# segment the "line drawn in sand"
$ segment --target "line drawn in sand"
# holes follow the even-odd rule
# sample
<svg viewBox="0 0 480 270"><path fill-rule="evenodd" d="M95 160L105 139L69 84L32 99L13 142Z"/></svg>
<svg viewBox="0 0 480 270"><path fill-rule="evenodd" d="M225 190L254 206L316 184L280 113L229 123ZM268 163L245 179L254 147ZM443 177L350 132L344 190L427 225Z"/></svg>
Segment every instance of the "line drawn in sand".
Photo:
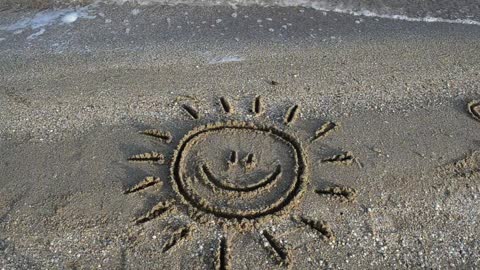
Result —
<svg viewBox="0 0 480 270"><path fill-rule="evenodd" d="M470 101L472 102L468 103L468 110L472 117L477 120L480 121L480 101Z"/></svg>
<svg viewBox="0 0 480 270"><path fill-rule="evenodd" d="M328 223L323 220L304 217L294 214L296 206L300 203L305 192L309 191L309 164L320 166L325 163L352 164L356 159L351 152L340 153L334 157L309 163L304 144L312 144L337 130L338 124L331 122L324 122L306 142L302 143L295 133L295 124L301 117L301 107L295 104L287 109L281 123L272 123L265 115L265 103L261 95L253 99L248 121L231 120L220 122L210 122L199 114L198 105L193 106L187 103L180 105L189 119L200 123L176 141L169 132L150 129L139 133L164 143L177 142L171 160L167 162L165 156L154 151L135 155L127 159L132 162L140 162L155 165L169 164L170 182L176 195L174 200L163 201L152 207L150 211L135 220L135 224L140 225L162 218L177 214L184 209L198 229L202 224L213 221L223 233L218 237L218 245L214 250L214 269L228 269L232 267L233 238L236 232L245 231L256 233L277 264L284 267L290 267L294 261L290 248L270 228L263 225L275 218L284 218L294 227L300 224L304 229L317 232L324 241L335 242L335 235ZM311 189L314 194L339 198L346 202L354 201L357 192L351 188L328 187L324 189ZM162 248L161 252L167 252L191 238L192 227L187 226L174 232ZM124 192L130 195L154 188L160 189L166 182L155 176L149 176ZM221 97L217 103L224 118L237 114L232 102L225 97Z"/></svg>

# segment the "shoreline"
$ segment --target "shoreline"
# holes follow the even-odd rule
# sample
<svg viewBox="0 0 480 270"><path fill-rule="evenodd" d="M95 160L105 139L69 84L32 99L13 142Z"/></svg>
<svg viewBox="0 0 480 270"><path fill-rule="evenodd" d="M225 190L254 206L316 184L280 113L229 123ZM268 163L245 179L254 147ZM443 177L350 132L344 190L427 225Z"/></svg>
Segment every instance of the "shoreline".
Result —
<svg viewBox="0 0 480 270"><path fill-rule="evenodd" d="M307 110L306 116L316 117L333 116L364 111L407 111L424 106L435 107L437 103L461 100L465 102L479 98L477 90L480 86L478 76L480 28L466 25L428 24L370 19L358 24L349 15L310 16L321 12L311 10L301 13L298 9L282 8L239 8L235 11L243 18L231 18L231 8L211 9L185 6L167 7L154 11L140 10L144 15L140 17L131 14L132 6L107 6L97 12L108 14L108 18L122 18L129 23L105 23L106 18L80 20L70 25L52 25L38 38L30 41L25 39L29 32L14 36L16 41L6 40L0 43L0 63L4 90L0 95L8 104L0 108L5 124L0 132L5 136L13 136L17 133L37 139L57 139L66 131L78 134L99 123L125 123L126 118L166 120L167 115L177 115L170 105L179 96L195 95L207 103L235 89L237 98L247 98L270 91L275 103L287 101L282 93L288 89L294 89L297 101L304 104L305 108L316 108L320 106L322 110ZM280 84L276 86L269 85L268 80L277 80ZM199 89L210 89L210 94L202 93ZM208 16L213 22L202 24ZM85 85L84 89L78 89L78 83ZM213 84L209 78L217 78Z"/></svg>

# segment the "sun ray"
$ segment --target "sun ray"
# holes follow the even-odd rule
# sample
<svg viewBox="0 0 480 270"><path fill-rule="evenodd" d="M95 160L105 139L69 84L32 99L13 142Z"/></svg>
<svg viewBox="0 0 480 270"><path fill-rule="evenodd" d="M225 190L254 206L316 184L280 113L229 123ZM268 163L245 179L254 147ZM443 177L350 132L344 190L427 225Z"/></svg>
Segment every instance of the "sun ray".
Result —
<svg viewBox="0 0 480 270"><path fill-rule="evenodd" d="M341 154L330 157L322 160L321 162L324 163L334 163L346 165L350 165L357 161L352 152L348 151Z"/></svg>
<svg viewBox="0 0 480 270"><path fill-rule="evenodd" d="M187 104L183 104L182 107L193 119L198 120L200 118L200 114L197 109Z"/></svg>
<svg viewBox="0 0 480 270"><path fill-rule="evenodd" d="M335 187L331 187L323 189L318 189L314 192L320 195L328 195L339 198L343 201L350 202L351 202L355 200L357 195L357 191L355 189L348 187L342 187L339 186Z"/></svg>
<svg viewBox="0 0 480 270"><path fill-rule="evenodd" d="M172 136L170 132L166 132L155 129L147 129L149 130L142 131L141 134L157 138L166 143L170 143L172 140Z"/></svg>
<svg viewBox="0 0 480 270"><path fill-rule="evenodd" d="M472 117L477 120L480 121L480 101L470 101L472 102L468 103L468 110Z"/></svg>
<svg viewBox="0 0 480 270"><path fill-rule="evenodd" d="M266 240L268 244L263 246L270 247L271 252L275 255L275 256L277 260L280 265L289 266L291 262L292 261L291 256L287 248L283 245L281 243L279 240L275 239L275 237L266 231L262 231L262 235Z"/></svg>
<svg viewBox="0 0 480 270"><path fill-rule="evenodd" d="M152 163L164 164L165 162L165 156L161 154L153 151L151 152L150 152L134 155L129 158L128 157L128 161L135 162L148 163Z"/></svg>
<svg viewBox="0 0 480 270"><path fill-rule="evenodd" d="M329 241L334 241L335 237L333 232L330 227L327 223L323 221L319 221L308 218L302 217L298 217L297 220L298 221L302 223L306 226L320 233L321 234L323 239Z"/></svg>
<svg viewBox="0 0 480 270"><path fill-rule="evenodd" d="M234 108L232 107L230 103L225 97L221 97L220 100L220 102L224 111L226 112L224 113L230 114L234 112Z"/></svg>
<svg viewBox="0 0 480 270"><path fill-rule="evenodd" d="M265 109L264 110L263 100L261 96L257 96L254 100L253 104L252 105L252 112L255 113L256 116L258 116L264 113Z"/></svg>
<svg viewBox="0 0 480 270"><path fill-rule="evenodd" d="M163 245L162 249L162 253L165 253L176 245L181 243L183 240L189 236L191 232L191 228L188 226L184 226L175 231L166 243Z"/></svg>
<svg viewBox="0 0 480 270"><path fill-rule="evenodd" d="M300 109L299 105L295 105L291 107L290 107L287 112L284 119L284 123L287 125L291 124L291 123L295 122L298 117L299 111Z"/></svg>
<svg viewBox="0 0 480 270"><path fill-rule="evenodd" d="M162 216L170 211L173 204L173 201L168 201L164 202L161 202L156 205L145 215L135 220L136 225L141 224L150 221L161 216Z"/></svg>
<svg viewBox="0 0 480 270"><path fill-rule="evenodd" d="M231 260L230 248L228 239L226 236L222 236L220 239L215 256L215 269L218 270L231 270L230 260Z"/></svg>
<svg viewBox="0 0 480 270"><path fill-rule="evenodd" d="M130 188L123 193L127 194L137 192L143 190L147 188L158 184L162 184L160 178L155 177L151 176L147 176L149 177L144 178L141 182Z"/></svg>
<svg viewBox="0 0 480 270"><path fill-rule="evenodd" d="M325 123L317 130L316 131L314 136L311 140L311 142L315 142L317 140L326 136L331 132L336 130L338 127L337 123L331 122L330 121Z"/></svg>

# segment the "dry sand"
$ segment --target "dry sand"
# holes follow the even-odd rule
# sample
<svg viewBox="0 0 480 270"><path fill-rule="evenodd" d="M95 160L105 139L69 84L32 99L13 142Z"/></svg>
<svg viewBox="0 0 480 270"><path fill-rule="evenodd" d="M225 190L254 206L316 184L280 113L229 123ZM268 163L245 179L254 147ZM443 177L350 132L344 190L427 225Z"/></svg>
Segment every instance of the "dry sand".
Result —
<svg viewBox="0 0 480 270"><path fill-rule="evenodd" d="M26 27L19 33L0 29L0 192L0 269L229 269L274 269L451 268L474 269L480 267L480 151L480 122L469 113L468 102L480 99L480 26L456 24L409 22L351 16L293 7L250 7L136 6L128 4L121 6L100 5L87 8L86 15L73 23L56 22L36 28ZM247 126L266 127L266 132L225 130L201 135L181 151L190 131L215 122L223 122L206 130L225 125L230 119ZM0 26L9 26L23 18L31 18L38 11L1 11ZM205 163L210 165L210 177L200 170ZM219 97L225 97L231 112L227 112ZM270 178L277 165L281 167L279 175ZM273 126L286 135L274 136ZM128 158L140 153L154 153L133 159ZM261 96L261 106L255 106L255 97ZM28 38L43 28L42 34ZM274 207L278 199L286 202ZM337 126L330 130L329 120Z"/></svg>

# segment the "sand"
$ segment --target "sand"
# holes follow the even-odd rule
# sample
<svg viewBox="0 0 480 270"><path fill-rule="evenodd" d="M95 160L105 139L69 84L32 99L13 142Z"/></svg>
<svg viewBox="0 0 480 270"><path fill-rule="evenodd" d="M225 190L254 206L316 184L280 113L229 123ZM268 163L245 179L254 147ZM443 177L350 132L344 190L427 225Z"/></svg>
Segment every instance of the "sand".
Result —
<svg viewBox="0 0 480 270"><path fill-rule="evenodd" d="M112 5L84 6L73 23L61 21L73 11L61 11L56 19L35 29L32 24L17 33L4 29L24 18L33 18L38 10L1 10L0 56L0 269L280 269L478 268L480 263L480 232L478 199L480 194L480 123L473 107L480 98L480 27L474 25L414 22L352 16L299 7L161 6ZM213 129L232 125L249 127L247 131ZM206 133L193 139L188 136L200 130Z"/></svg>

